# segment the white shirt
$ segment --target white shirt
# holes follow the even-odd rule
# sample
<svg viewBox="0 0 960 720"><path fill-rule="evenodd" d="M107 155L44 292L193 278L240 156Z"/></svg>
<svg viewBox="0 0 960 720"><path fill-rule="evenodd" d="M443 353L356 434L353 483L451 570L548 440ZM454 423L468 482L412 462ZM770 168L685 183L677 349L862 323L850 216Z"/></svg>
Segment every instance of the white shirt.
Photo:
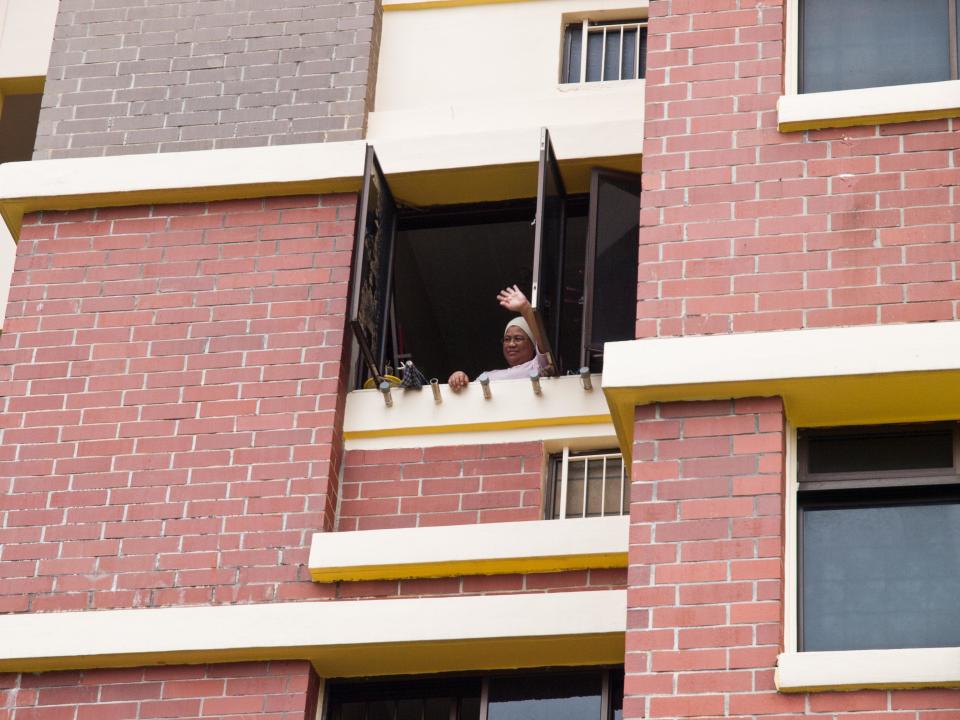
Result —
<svg viewBox="0 0 960 720"><path fill-rule="evenodd" d="M536 370L542 374L547 365L547 358L545 354L537 352L534 358L529 361L508 368L488 371L485 373L491 381L514 379L522 379L529 378L531 372Z"/></svg>

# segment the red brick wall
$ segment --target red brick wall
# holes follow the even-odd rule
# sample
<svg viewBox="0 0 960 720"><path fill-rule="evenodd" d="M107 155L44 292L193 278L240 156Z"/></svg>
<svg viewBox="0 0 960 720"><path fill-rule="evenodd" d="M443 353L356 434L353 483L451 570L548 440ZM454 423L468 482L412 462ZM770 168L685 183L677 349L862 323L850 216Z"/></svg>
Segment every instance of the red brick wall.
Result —
<svg viewBox="0 0 960 720"><path fill-rule="evenodd" d="M960 691L871 691L786 695L775 692L774 669L783 641L783 510L784 416L780 399L746 399L733 401L678 403L638 408L635 427L626 672L625 718L723 717L728 718L807 717L854 720L943 720L960 717Z"/></svg>
<svg viewBox="0 0 960 720"><path fill-rule="evenodd" d="M775 107L783 85L783 0L653 0L650 5L637 337L662 336L958 319L960 241L960 119L779 134Z"/></svg>
<svg viewBox="0 0 960 720"><path fill-rule="evenodd" d="M281 600L330 595L310 582L305 567L311 533L332 525L340 458L337 453L345 385L341 353L356 198L354 194L43 214L27 218L20 243L5 331L0 344L0 612L68 610Z"/></svg>
<svg viewBox="0 0 960 720"><path fill-rule="evenodd" d="M16 675L12 674L0 675L0 720L148 720L154 718L190 718L270 720L313 720L318 687L317 678L307 661L291 661L195 666L180 666Z"/></svg>
<svg viewBox="0 0 960 720"><path fill-rule="evenodd" d="M544 449L541 442L353 451L346 452L341 506L338 529L342 531L532 520L543 519ZM626 586L626 570L615 569L520 575L481 576L390 581L342 583L337 587L337 598L381 597L534 592L621 588Z"/></svg>
<svg viewBox="0 0 960 720"><path fill-rule="evenodd" d="M544 450L541 442L461 446L355 451L346 452L342 499L338 530L465 524L543 519Z"/></svg>

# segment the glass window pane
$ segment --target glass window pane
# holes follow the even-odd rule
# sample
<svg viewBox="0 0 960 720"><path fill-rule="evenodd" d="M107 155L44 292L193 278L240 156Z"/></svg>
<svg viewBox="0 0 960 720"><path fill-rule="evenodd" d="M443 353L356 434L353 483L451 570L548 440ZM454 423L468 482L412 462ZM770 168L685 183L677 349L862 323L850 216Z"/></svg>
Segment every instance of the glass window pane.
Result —
<svg viewBox="0 0 960 720"><path fill-rule="evenodd" d="M613 720L622 720L623 714L624 682L625 677L622 670L620 671L611 671L610 694L610 701Z"/></svg>
<svg viewBox="0 0 960 720"><path fill-rule="evenodd" d="M367 708L367 720L396 720L395 715L395 702L390 700L379 700L368 703Z"/></svg>
<svg viewBox="0 0 960 720"><path fill-rule="evenodd" d="M458 720L480 720L480 701L479 697L465 697L460 700L459 713Z"/></svg>
<svg viewBox="0 0 960 720"><path fill-rule="evenodd" d="M927 430L904 431L899 433L867 435L814 435L809 438L808 472L813 473L950 468L953 464L953 446L952 431L948 428L932 428Z"/></svg>
<svg viewBox="0 0 960 720"><path fill-rule="evenodd" d="M900 0L802 0L801 12L802 92L815 92L939 81L950 79L948 16L948 0L912 0L907 6Z"/></svg>
<svg viewBox="0 0 960 720"><path fill-rule="evenodd" d="M639 179L604 173L599 179L596 201L596 253L593 278L592 319L589 346L594 354L602 354L604 342L634 339L635 330L638 249L639 245Z"/></svg>
<svg viewBox="0 0 960 720"><path fill-rule="evenodd" d="M423 701L419 699L409 699L405 700L399 700L397 704L397 720L424 720L423 713Z"/></svg>
<svg viewBox="0 0 960 720"><path fill-rule="evenodd" d="M587 490L587 517L601 516L602 512L602 505L604 488L603 484L604 476L604 462L602 458L598 458L587 461L586 473L588 486Z"/></svg>
<svg viewBox="0 0 960 720"><path fill-rule="evenodd" d="M450 720L453 707L455 702L453 698L428 698L424 704L424 711L423 720Z"/></svg>
<svg viewBox="0 0 960 720"><path fill-rule="evenodd" d="M606 34L605 42L604 65L603 79L608 81L611 80L619 80L621 38L619 29L610 29Z"/></svg>
<svg viewBox="0 0 960 720"><path fill-rule="evenodd" d="M635 28L624 31L623 40L623 47L621 67L621 79L635 79L635 66L638 36L638 32Z"/></svg>
<svg viewBox="0 0 960 720"><path fill-rule="evenodd" d="M601 80L601 76L603 63L603 32L590 32L588 35L587 52L586 71L586 81L597 81Z"/></svg>
<svg viewBox="0 0 960 720"><path fill-rule="evenodd" d="M586 464L583 460L571 458L568 469L567 494L566 517L582 517L584 513L584 492L585 474L587 470Z"/></svg>
<svg viewBox="0 0 960 720"><path fill-rule="evenodd" d="M361 702L346 702L339 706L332 704L332 720L364 720L365 703Z"/></svg>
<svg viewBox="0 0 960 720"><path fill-rule="evenodd" d="M623 512L622 504L621 481L621 477L623 465L622 458L607 458L607 468L605 480L605 485L603 515L617 515Z"/></svg>
<svg viewBox="0 0 960 720"><path fill-rule="evenodd" d="M960 501L941 504L915 505L904 504L861 508L807 508L802 511L802 557L803 641L805 651L960 646L960 521Z"/></svg>
<svg viewBox="0 0 960 720"><path fill-rule="evenodd" d="M549 675L497 677L490 679L488 720L593 720L600 717L601 674L597 672L581 674L558 673Z"/></svg>
<svg viewBox="0 0 960 720"><path fill-rule="evenodd" d="M576 83L580 82L581 49L582 41L582 24L578 24L568 25L565 31L564 56L564 67L565 71L564 75L563 82L568 83Z"/></svg>
<svg viewBox="0 0 960 720"><path fill-rule="evenodd" d="M639 68L638 77L643 78L645 77L647 46L647 28L641 28L640 36L639 57Z"/></svg>

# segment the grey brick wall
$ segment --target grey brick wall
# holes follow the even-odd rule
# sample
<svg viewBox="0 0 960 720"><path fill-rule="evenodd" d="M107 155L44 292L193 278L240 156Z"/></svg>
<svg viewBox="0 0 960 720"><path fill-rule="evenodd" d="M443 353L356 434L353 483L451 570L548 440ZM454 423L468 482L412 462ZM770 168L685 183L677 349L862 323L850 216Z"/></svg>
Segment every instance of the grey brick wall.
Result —
<svg viewBox="0 0 960 720"><path fill-rule="evenodd" d="M381 8L377 0L61 0L34 154L35 159L176 151L331 141L363 138L373 91Z"/></svg>

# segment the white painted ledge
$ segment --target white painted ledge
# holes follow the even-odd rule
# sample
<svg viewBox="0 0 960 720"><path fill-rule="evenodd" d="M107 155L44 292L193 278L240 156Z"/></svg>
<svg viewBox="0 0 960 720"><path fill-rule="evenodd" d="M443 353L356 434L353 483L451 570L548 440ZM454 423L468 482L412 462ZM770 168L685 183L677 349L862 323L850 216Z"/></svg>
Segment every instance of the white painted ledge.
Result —
<svg viewBox="0 0 960 720"><path fill-rule="evenodd" d="M605 398L600 390L600 375L593 375L594 390L585 392L578 377L570 376L541 379L542 395L536 396L528 379L490 382L492 398L485 401L479 382L472 382L461 393L453 393L446 384L441 385L442 403L436 404L428 387L418 391L392 390L393 406L387 407L379 390L361 390L348 393L343 433L348 441L359 438L396 437L426 434L508 430L512 429L576 425L609 424L610 417Z"/></svg>
<svg viewBox="0 0 960 720"><path fill-rule="evenodd" d="M960 321L940 322L648 339L606 344L602 383L622 449L630 450L635 406L661 402L777 396L783 398L788 418L794 427L804 427L932 421L960 418Z"/></svg>
<svg viewBox="0 0 960 720"><path fill-rule="evenodd" d="M777 689L782 692L808 692L878 688L960 687L960 648L921 648L911 649L784 653L779 655L775 677Z"/></svg>
<svg viewBox="0 0 960 720"><path fill-rule="evenodd" d="M782 132L810 129L899 122L960 116L960 79L940 82L804 94L792 94L781 96L777 103L778 127Z"/></svg>
<svg viewBox="0 0 960 720"><path fill-rule="evenodd" d="M326 533L314 533L308 565L313 579L321 582L535 572L551 572L577 569L627 567L629 516L599 518L498 523L471 525Z"/></svg>
<svg viewBox="0 0 960 720"><path fill-rule="evenodd" d="M156 609L135 609L0 616L0 672L218 662L264 659L310 659L322 676L330 677L559 664L564 665L621 662L626 624L626 590L451 597L284 603Z"/></svg>
<svg viewBox="0 0 960 720"><path fill-rule="evenodd" d="M230 199L304 193L317 193L357 191L364 171L365 144L362 140L298 145L33 161L8 163L0 166L0 210L14 235L18 235L20 218L24 212L47 209L71 209L151 203L194 202L215 199Z"/></svg>

